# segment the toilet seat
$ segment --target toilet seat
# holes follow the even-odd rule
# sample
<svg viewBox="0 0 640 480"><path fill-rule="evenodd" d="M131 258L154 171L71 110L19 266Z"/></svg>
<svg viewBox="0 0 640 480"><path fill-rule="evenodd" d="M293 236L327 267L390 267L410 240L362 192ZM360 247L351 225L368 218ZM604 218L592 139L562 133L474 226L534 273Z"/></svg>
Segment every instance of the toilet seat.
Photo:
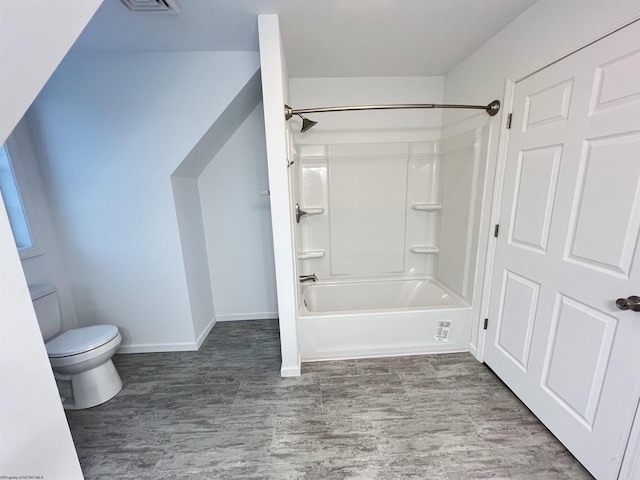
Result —
<svg viewBox="0 0 640 480"><path fill-rule="evenodd" d="M119 336L119 331L117 327L113 325L93 325L95 326L82 327L68 330L46 343L46 348L49 358L60 358L69 357L82 354L93 350L103 346Z"/></svg>

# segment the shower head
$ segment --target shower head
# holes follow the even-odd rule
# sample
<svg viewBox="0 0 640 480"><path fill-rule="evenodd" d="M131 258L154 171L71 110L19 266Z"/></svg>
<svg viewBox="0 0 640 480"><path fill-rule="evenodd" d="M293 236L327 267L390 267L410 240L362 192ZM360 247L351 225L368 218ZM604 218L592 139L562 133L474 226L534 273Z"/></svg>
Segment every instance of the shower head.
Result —
<svg viewBox="0 0 640 480"><path fill-rule="evenodd" d="M291 119L293 115L297 115L301 118L303 122L302 124L301 133L303 133L307 131L317 124L317 122L309 119L305 117L299 112L295 112L292 108L287 105L284 106L285 114L285 118L287 121Z"/></svg>
<svg viewBox="0 0 640 480"><path fill-rule="evenodd" d="M303 133L307 131L317 124L317 122L309 119L305 117L300 114L298 114L303 121L302 127L301 129L301 133Z"/></svg>

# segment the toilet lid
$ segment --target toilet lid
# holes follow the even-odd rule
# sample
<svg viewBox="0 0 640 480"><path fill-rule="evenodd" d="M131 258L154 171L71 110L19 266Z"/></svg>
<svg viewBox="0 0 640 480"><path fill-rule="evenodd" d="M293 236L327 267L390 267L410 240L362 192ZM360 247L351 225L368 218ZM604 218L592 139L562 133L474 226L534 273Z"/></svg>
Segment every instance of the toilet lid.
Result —
<svg viewBox="0 0 640 480"><path fill-rule="evenodd" d="M52 340L46 343L46 349L49 357L62 357L74 355L88 351L101 346L108 342L117 336L119 332L117 327L113 325L96 325L92 326L71 329L63 333Z"/></svg>

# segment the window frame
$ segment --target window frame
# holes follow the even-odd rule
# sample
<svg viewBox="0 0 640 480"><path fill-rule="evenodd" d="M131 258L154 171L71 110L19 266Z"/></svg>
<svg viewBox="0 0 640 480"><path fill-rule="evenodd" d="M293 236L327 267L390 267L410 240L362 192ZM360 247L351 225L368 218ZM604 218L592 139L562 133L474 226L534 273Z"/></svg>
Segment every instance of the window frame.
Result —
<svg viewBox="0 0 640 480"><path fill-rule="evenodd" d="M31 246L29 247L17 248L21 260L32 258L45 254L38 246L37 215L29 185L26 169L20 150L15 130L7 139L4 144L8 155L10 165L12 169L15 181L31 240Z"/></svg>

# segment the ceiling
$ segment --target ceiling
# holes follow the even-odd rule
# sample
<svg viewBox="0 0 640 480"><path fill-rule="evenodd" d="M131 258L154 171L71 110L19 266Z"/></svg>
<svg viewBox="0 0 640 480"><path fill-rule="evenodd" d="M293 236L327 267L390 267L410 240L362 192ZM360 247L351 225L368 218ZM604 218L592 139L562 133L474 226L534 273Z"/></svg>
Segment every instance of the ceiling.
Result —
<svg viewBox="0 0 640 480"><path fill-rule="evenodd" d="M535 2L535 0L189 0L176 0L181 10L179 14L130 12L117 0L105 1L72 49L77 52L239 51L258 51L257 14L278 13L289 71L291 78L306 77L423 76L445 74Z"/></svg>

